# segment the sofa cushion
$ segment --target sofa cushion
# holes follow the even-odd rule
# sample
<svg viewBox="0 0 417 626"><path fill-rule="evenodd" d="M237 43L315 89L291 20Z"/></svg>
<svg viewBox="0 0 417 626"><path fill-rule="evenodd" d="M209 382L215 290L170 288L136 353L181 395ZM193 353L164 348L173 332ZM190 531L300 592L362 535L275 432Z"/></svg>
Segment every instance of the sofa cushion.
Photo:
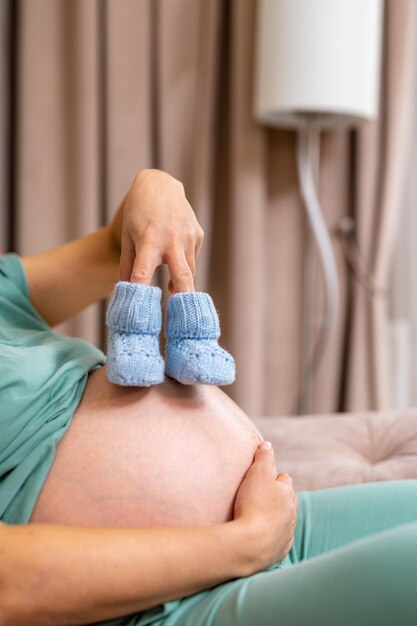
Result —
<svg viewBox="0 0 417 626"><path fill-rule="evenodd" d="M347 413L290 417L269 417L253 419L264 437L270 440L274 447L278 471L287 471L293 479L296 490L310 490L339 485L387 480L410 479L417 479L417 407L403 411Z"/></svg>

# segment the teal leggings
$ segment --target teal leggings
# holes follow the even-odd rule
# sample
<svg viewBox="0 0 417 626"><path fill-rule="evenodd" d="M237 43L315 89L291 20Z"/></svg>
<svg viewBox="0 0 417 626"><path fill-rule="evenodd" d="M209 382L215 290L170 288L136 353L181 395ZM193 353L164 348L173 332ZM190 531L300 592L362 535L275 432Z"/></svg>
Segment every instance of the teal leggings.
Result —
<svg viewBox="0 0 417 626"><path fill-rule="evenodd" d="M417 626L417 479L363 484L298 493L299 509L294 544L288 556L275 568L244 578L225 583L189 597L164 605L163 609L157 609L109 623L127 626L150 624L161 626Z"/></svg>

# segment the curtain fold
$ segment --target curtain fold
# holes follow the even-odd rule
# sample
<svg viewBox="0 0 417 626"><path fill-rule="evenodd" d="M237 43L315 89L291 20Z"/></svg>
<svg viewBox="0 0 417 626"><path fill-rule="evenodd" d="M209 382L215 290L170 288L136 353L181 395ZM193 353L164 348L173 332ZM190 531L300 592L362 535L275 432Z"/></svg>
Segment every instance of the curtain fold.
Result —
<svg viewBox="0 0 417 626"><path fill-rule="evenodd" d="M18 0L14 46L7 46L7 61L0 66L2 95L0 111L1 180L9 180L9 146L15 146L13 223L16 252L30 255L85 234L110 220L138 170L156 166L179 178L207 236L198 265L197 288L211 291L221 316L223 344L236 356L238 378L228 391L250 415L292 414L297 411L303 368L303 328L310 325L313 333L324 302L322 279L298 189L295 159L295 133L264 128L252 119L253 69L256 0L71 0ZM341 285L341 308L323 359L312 382L309 404L311 413L385 407L389 402L389 353L386 336L386 297L381 294L370 296L348 272L339 226L345 216L354 216L359 250L379 285L386 287L399 218L398 199L408 151L407 130L411 114L409 80L416 68L412 48L416 35L412 23L414 0L387 0L381 118L357 131L331 131L322 134L319 174L319 196L333 240ZM94 306L60 329L99 344L104 340L102 307ZM13 100L7 71L17 62L14 122L7 140L7 105ZM10 244L5 236L11 205L4 186L1 191L1 246ZM313 309L307 312L303 284L307 273L312 275ZM0 0L0 27L11 34L8 2ZM163 286L167 278L165 270L158 277Z"/></svg>
<svg viewBox="0 0 417 626"><path fill-rule="evenodd" d="M152 53L152 22L151 1L126 0L122 3L116 0L111 0L102 4L105 12L105 27L103 35L105 47L105 90L101 104L105 109L105 126L106 144L104 150L106 179L105 184L106 219L109 220L129 188L136 173L154 161L152 131L154 123L154 104L152 100L154 92L154 76Z"/></svg>
<svg viewBox="0 0 417 626"><path fill-rule="evenodd" d="M417 37L416 3L411 0L386 2L384 44L384 56L379 120L358 132L356 159L356 184L355 213L359 248L375 284L373 289L365 289L357 282L354 288L354 314L350 336L352 345L349 355L346 409L351 410L372 409L384 409L392 406L393 371L391 367L392 357L389 341L387 293L401 211L402 190L405 180L411 145L410 141L413 118L416 114L412 107L414 77L417 71L415 48Z"/></svg>
<svg viewBox="0 0 417 626"><path fill-rule="evenodd" d="M13 23L12 16L13 8L10 0L0 0L0 94L4 94L0 99L0 254L10 247L10 212L9 208L11 204L10 183L12 174L10 161L12 156L10 146L11 107L12 103L11 88L12 67L11 50L11 42L13 35Z"/></svg>
<svg viewBox="0 0 417 626"><path fill-rule="evenodd" d="M415 276L415 269L417 265L417 248L415 244L415 237L417 230L417 178L415 174L417 170L417 115L415 115L408 133L412 148L406 170L406 179L403 189L400 194L401 214L398 237L395 248L395 257L391 274L388 298L389 299L390 335L393 355L392 362L394 391L393 398L393 406L400 409L417 403L417 286ZM412 111L417 111L417 72L411 79L413 91ZM417 46L414 44L414 58L417 66ZM417 13L413 17L417 23Z"/></svg>
<svg viewBox="0 0 417 626"><path fill-rule="evenodd" d="M231 28L230 107L228 120L230 149L229 154L230 202L232 239L230 260L232 278L230 298L232 325L231 334L231 347L237 363L237 378L233 392L250 414L262 414L265 409L264 405L266 376L265 361L265 340L267 323L265 306L266 294L266 215L266 131L254 121L252 111L253 104L252 99L253 83L255 2L233 2L230 20Z"/></svg>
<svg viewBox="0 0 417 626"><path fill-rule="evenodd" d="M101 162L102 138L100 134L102 109L99 103L101 70L98 49L101 3L97 0L86 2L75 0L71 3L46 0L22 0L19 4L19 42L17 89L18 98L16 140L16 224L15 239L17 251L29 255L54 247L97 228L102 223L101 190ZM100 341L99 307L95 304L75 320L60 327L61 331L80 335L95 343Z"/></svg>

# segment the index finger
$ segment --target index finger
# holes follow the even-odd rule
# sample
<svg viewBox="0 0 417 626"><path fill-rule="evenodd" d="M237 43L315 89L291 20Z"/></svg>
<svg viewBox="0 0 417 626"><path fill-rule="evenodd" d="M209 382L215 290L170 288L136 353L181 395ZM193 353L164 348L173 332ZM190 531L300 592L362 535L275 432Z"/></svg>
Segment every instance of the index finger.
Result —
<svg viewBox="0 0 417 626"><path fill-rule="evenodd" d="M137 251L129 281L146 285L150 285L156 268L161 262L161 253L153 246L144 244Z"/></svg>

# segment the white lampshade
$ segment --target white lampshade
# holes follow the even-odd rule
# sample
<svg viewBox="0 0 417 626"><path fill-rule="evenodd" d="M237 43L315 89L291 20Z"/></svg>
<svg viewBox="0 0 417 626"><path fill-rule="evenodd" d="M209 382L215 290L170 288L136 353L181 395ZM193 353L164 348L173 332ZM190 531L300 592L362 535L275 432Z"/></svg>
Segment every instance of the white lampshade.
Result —
<svg viewBox="0 0 417 626"><path fill-rule="evenodd" d="M383 11L383 0L258 0L255 75L255 116L258 121L268 125L297 127L307 118L321 126L333 126L340 123L351 124L375 117L378 111Z"/></svg>

